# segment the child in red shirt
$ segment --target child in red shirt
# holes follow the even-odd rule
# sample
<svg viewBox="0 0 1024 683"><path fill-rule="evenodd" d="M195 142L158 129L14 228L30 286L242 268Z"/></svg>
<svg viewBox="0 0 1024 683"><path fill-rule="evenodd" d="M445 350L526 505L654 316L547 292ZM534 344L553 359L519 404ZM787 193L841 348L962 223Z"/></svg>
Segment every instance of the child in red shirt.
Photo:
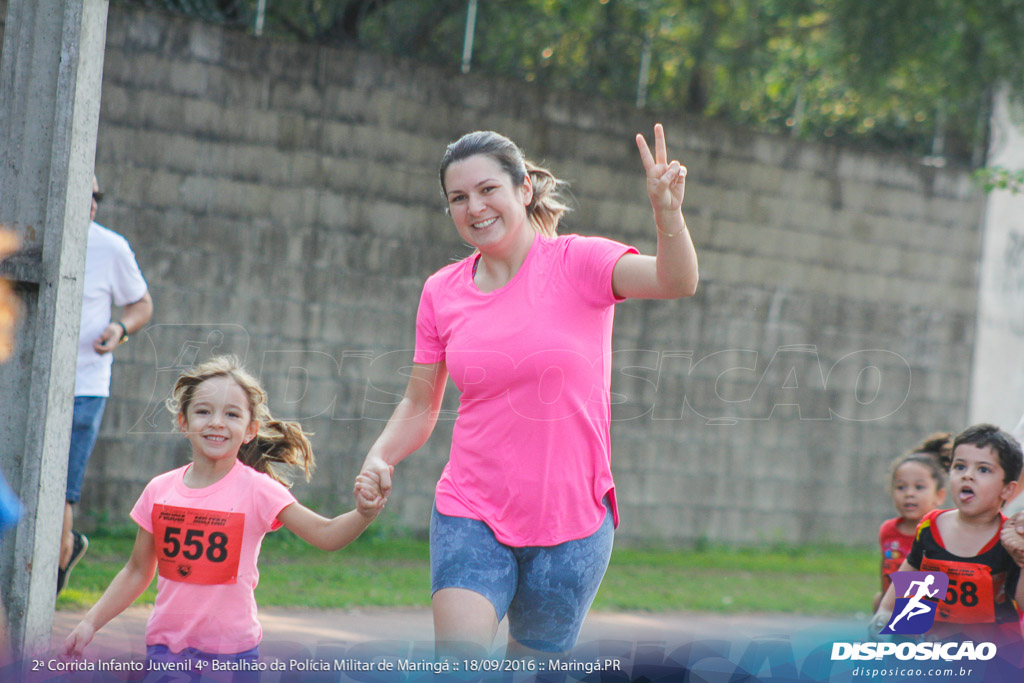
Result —
<svg viewBox="0 0 1024 683"><path fill-rule="evenodd" d="M932 434L910 451L893 461L890 471L889 490L899 516L886 521L880 526L878 538L881 550L881 590L874 596L872 609L877 610L880 601L891 582L889 575L897 570L909 554L917 526L922 518L941 504L945 497L945 481L944 468L948 462L951 434L947 432Z"/></svg>

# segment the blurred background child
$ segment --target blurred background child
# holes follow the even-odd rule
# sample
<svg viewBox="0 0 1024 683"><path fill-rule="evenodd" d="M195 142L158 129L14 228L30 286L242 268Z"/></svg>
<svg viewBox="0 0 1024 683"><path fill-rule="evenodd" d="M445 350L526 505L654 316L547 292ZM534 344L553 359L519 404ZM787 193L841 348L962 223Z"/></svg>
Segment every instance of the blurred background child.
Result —
<svg viewBox="0 0 1024 683"><path fill-rule="evenodd" d="M941 505L945 497L945 470L949 461L952 434L948 432L939 432L926 437L920 444L894 460L890 468L889 488L898 516L882 523L878 537L881 550L881 589L873 598L872 610L876 612L880 601L891 582L890 574L897 571L910 552L917 525L925 515Z"/></svg>

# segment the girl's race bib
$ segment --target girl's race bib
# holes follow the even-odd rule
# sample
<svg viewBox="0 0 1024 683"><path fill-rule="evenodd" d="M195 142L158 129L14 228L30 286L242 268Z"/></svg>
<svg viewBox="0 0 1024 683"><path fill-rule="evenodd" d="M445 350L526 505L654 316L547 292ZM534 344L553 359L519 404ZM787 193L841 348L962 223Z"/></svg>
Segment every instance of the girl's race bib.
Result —
<svg viewBox="0 0 1024 683"><path fill-rule="evenodd" d="M241 513L185 508L155 503L152 514L154 541L156 545L159 576L176 581L205 585L234 583L237 578L245 515Z"/></svg>

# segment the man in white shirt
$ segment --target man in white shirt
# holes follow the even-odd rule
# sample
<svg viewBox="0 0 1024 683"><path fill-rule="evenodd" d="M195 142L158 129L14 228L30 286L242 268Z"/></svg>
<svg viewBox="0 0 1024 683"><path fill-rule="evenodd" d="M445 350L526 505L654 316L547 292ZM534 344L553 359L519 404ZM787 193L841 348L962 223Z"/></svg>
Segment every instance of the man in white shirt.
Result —
<svg viewBox="0 0 1024 683"><path fill-rule="evenodd" d="M94 177L84 279L84 288L78 349L73 420L69 458L66 500L57 583L57 594L65 587L71 571L84 554L88 546L88 538L73 529L73 505L79 501L85 469L97 438L109 390L113 351L149 321L153 308L152 301L133 252L124 237L94 222L102 195ZM111 320L111 306L124 307L119 320Z"/></svg>

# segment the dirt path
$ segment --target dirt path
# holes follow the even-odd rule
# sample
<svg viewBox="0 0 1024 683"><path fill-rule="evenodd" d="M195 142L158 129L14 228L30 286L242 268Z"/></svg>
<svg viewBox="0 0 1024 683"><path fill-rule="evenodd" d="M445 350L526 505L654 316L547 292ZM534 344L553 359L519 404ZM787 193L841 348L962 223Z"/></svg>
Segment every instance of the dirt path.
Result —
<svg viewBox="0 0 1024 683"><path fill-rule="evenodd" d="M682 680L683 673L694 683L728 683L752 680L826 683L854 680L855 670L883 666L883 662L835 661L833 643L864 640L865 620L836 620L788 615L720 615L697 613L635 613L591 612L572 656L532 662L533 671L500 669L509 665L525 665L490 657L451 663L452 671L430 671L441 663L433 661L432 619L429 609L383 609L315 610L291 608L261 608L260 615L263 628L259 683L302 683L306 681L404 683L408 681L533 683L537 681L579 681ZM145 623L151 608L134 606L106 626L85 653L92 664L143 665ZM953 662L962 668L954 671L950 663L920 663L936 679L962 683L1020 682L1022 654L1013 649L990 661ZM79 677L45 672L50 660L44 657L35 664L42 670L24 679L26 683L139 680L140 673ZM57 612L54 628L54 650L82 616L82 612ZM503 623L494 642L503 644L508 634ZM885 666L902 664L889 656ZM377 669L359 669L368 663ZM594 678L592 672L609 673Z"/></svg>
<svg viewBox="0 0 1024 683"><path fill-rule="evenodd" d="M314 610L294 608L265 607L260 609L265 644L283 643L313 647L323 643L361 643L377 641L433 642L432 618L429 609L407 608L332 610ZM580 637L580 642L607 640L686 642L707 637L751 638L809 631L836 624L828 619L787 615L716 615L700 613L658 613L590 612ZM91 647L99 651L132 655L144 655L143 634L150 607L132 607L116 618L97 635ZM85 612L60 611L55 615L54 642L59 644ZM494 642L501 643L507 639L507 624L503 621Z"/></svg>
<svg viewBox="0 0 1024 683"><path fill-rule="evenodd" d="M592 612L588 617L573 657L565 660L592 666L597 662L617 673L607 680L631 680L640 668L654 666L656 671L682 673L679 653L685 653L692 675L706 667L707 673L691 680L730 681L740 662L748 660L752 647L762 653L755 656L758 668L767 660L765 654L772 648L771 661L800 662L829 636L841 632L854 638L863 633L863 624L789 615L719 615L688 613L626 613ZM315 610L291 608L261 608L260 615L264 630L260 659L270 667L261 674L259 683L288 683L308 680L341 681L360 680L389 681L428 680L436 682L478 680L526 681L543 680L530 673L494 673L487 669L461 669L457 675L381 673L367 677L367 673L336 669L351 662L390 660L398 665L433 660L432 619L429 609L383 609ZM145 654L143 635L150 607L133 607L108 624L87 649L87 658L95 662L129 660L140 666ZM56 647L82 616L82 612L57 612L53 639ZM508 638L504 621L494 642L500 645ZM583 680L588 672L577 671L566 680ZM481 658L480 667L494 666L499 660Z"/></svg>

